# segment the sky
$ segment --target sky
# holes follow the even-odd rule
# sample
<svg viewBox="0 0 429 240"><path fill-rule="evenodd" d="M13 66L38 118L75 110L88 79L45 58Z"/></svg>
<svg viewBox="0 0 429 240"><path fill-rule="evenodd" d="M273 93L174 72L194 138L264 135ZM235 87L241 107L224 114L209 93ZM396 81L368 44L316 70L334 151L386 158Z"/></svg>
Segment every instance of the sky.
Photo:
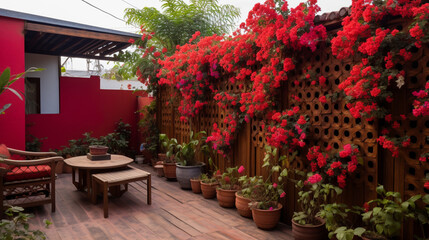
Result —
<svg viewBox="0 0 429 240"><path fill-rule="evenodd" d="M138 29L125 23L118 19L123 19L125 8L132 8L154 7L160 9L162 4L159 0L36 0L0 0L0 8L39 15L69 21L90 25L123 31L132 32L138 31ZM241 20L237 22L237 26L247 18L248 13L256 3L265 1L263 0L218 0L220 4L231 4L241 9ZM325 12L337 11L342 7L351 5L351 0L319 0L318 2L322 13ZM289 0L288 2L290 7L296 7L302 0ZM117 18L103 12L99 9L109 13L117 17Z"/></svg>
<svg viewBox="0 0 429 240"><path fill-rule="evenodd" d="M27 13L94 26L128 32L137 33L139 29L133 26L128 25L123 21L125 8L133 8L154 7L161 10L162 3L158 0L0 0L0 8ZM241 12L241 18L237 23L237 27L246 20L248 13L257 2L262 3L266 0L218 0L219 4L231 4L239 8ZM351 0L319 0L318 2L321 9L321 13L334 11L338 11L342 7L346 7L351 5ZM66 69L80 70L86 70L86 61L82 59L74 59L73 62L68 61L68 65L66 65ZM303 0L288 0L289 7L295 7ZM111 68L114 64L102 61L102 65L106 68ZM189 3L189 0L184 1Z"/></svg>

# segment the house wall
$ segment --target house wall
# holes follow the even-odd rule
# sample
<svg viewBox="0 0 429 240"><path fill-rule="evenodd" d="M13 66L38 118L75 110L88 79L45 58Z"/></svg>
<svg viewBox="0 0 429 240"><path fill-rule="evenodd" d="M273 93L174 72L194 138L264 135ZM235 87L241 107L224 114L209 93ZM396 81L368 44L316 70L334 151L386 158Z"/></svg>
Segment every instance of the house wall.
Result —
<svg viewBox="0 0 429 240"><path fill-rule="evenodd" d="M59 57L47 55L25 53L25 65L26 69L31 67L44 68L44 71L35 72L27 74L28 77L40 78L40 113L45 114L56 114L60 112L59 105Z"/></svg>
<svg viewBox="0 0 429 240"><path fill-rule="evenodd" d="M24 33L23 35L24 23L22 20L0 17L0 71L3 72L5 68L9 67L12 74L17 74L25 71L24 56ZM0 95L0 107L8 103L13 104L10 108L6 110L5 114L0 116L0 144L3 143L12 148L25 149L25 101L22 101L11 92L7 90ZM24 92L24 79L22 77L10 87L20 92Z"/></svg>
<svg viewBox="0 0 429 240"><path fill-rule="evenodd" d="M137 95L129 91L121 90L100 90L100 77L92 76L88 78L60 77L60 108L61 110L59 114L31 114L26 116L27 126L27 133L39 138L44 138L43 143L42 150L59 149L63 146L68 144L68 140L73 139L81 138L83 133L88 132L93 132L92 136L98 137L113 132L115 128L115 123L121 119L124 122L132 125L132 148L137 149L139 144L137 130L137 125L138 117L136 113L138 105L137 99Z"/></svg>

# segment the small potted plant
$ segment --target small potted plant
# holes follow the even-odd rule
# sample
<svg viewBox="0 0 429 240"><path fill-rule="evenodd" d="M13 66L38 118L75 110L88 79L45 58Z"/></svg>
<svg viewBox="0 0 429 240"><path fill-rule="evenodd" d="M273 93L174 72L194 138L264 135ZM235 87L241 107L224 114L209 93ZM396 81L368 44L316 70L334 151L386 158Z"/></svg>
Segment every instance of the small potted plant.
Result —
<svg viewBox="0 0 429 240"><path fill-rule="evenodd" d="M251 197L255 184L258 182L258 178L262 178L261 176L249 177L246 175L239 177L240 186L241 184L242 189L236 192L235 195L235 205L239 214L244 217L251 218L252 216L252 212L249 206L252 200ZM239 171L240 173L240 168Z"/></svg>
<svg viewBox="0 0 429 240"><path fill-rule="evenodd" d="M269 171L269 176L264 180L261 176L254 179L254 184L251 191L251 196L252 202L249 204L252 211L253 220L257 226L262 229L271 229L275 227L280 219L282 206L278 199L285 197L285 193L283 189L283 182L285 177L287 177L287 169L283 169L280 173L281 168L281 164L286 158L286 156L282 156L277 160L278 149L270 146L265 146L265 154L263 167L266 167ZM273 174L278 175L277 180L279 182L272 182L272 178Z"/></svg>
<svg viewBox="0 0 429 240"><path fill-rule="evenodd" d="M230 208L234 207L235 205L235 193L240 189L239 180L239 176L238 167L233 167L235 168L227 168L225 172L222 175L219 181L219 186L216 190L217 194L217 198L218 202L221 207ZM241 165L240 169L243 167Z"/></svg>
<svg viewBox="0 0 429 240"><path fill-rule="evenodd" d="M163 161L163 165L164 175L168 180L172 180L176 179L176 165L174 161L174 156L177 151L177 139L173 138L169 139L167 135L165 134L159 134L159 138L160 142L161 150L162 153L159 153L158 156L159 160Z"/></svg>
<svg viewBox="0 0 429 240"><path fill-rule="evenodd" d="M215 176L211 177L210 177L206 174L202 174L200 184L201 182L201 188L202 194L204 198L209 199L214 198L216 195L216 187L218 186L218 182Z"/></svg>
<svg viewBox="0 0 429 240"><path fill-rule="evenodd" d="M197 194L201 193L201 175L197 177L195 177L190 179L192 192Z"/></svg>
<svg viewBox="0 0 429 240"><path fill-rule="evenodd" d="M420 199L422 195L416 195L411 197L405 201L402 201L400 193L387 191L380 185L376 190L380 198L375 199L365 203L363 207L353 206L350 210L346 204L335 203L322 205L324 206L319 215L326 220L326 228L329 232L329 238L335 237L339 240L344 240L353 239L356 235L365 240L382 240L391 239L399 236L401 232L402 224L405 220L411 220L415 218L419 220L428 218L418 216L422 212L417 208L416 201ZM424 203L429 203L429 198L423 200ZM356 228L355 223L364 223ZM361 218L361 222L356 218Z"/></svg>
<svg viewBox="0 0 429 240"><path fill-rule="evenodd" d="M322 178L319 174L314 174L310 173L307 181L303 181L301 180L296 182L296 187L301 190L298 194L298 203L300 206L301 211L297 212L294 212L292 220L292 235L297 240L313 239L316 240L324 240L328 234L325 227L325 220L319 216L323 204L325 204L329 197L334 197L342 192L342 189L336 186L329 184L324 184L321 182Z"/></svg>
<svg viewBox="0 0 429 240"><path fill-rule="evenodd" d="M380 198L375 199L368 202L365 211L362 215L362 219L368 228L362 235L363 238L370 239L390 239L400 235L402 224L405 220L414 219L415 217L416 201L420 199L422 195L417 195L410 197L407 201L402 201L400 193L394 192L386 191L382 185L379 185L376 190ZM369 206L373 206L371 210Z"/></svg>
<svg viewBox="0 0 429 240"><path fill-rule="evenodd" d="M205 165L203 162L199 162L196 158L199 151L204 153L208 152L208 146L206 143L204 135L207 134L203 131L199 132L195 134L191 130L190 137L190 142L185 142L176 145L176 152L175 156L176 164L176 173L177 179L182 189L191 189L191 184L190 179L197 177L201 175L202 169Z"/></svg>

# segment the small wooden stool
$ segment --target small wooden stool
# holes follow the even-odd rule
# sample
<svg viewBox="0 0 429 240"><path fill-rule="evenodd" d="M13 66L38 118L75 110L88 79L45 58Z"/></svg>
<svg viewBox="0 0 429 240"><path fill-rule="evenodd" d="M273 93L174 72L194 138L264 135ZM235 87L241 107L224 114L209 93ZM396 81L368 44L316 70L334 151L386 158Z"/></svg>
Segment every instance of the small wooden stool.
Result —
<svg viewBox="0 0 429 240"><path fill-rule="evenodd" d="M103 186L103 200L104 218L108 218L108 193L109 187L118 186L124 184L127 186L128 183L136 181L147 180L147 204L150 205L151 203L151 174L145 171L136 168L130 167L129 169L112 172L100 173L92 175L92 201L95 205L96 201L96 197L98 190L98 185Z"/></svg>

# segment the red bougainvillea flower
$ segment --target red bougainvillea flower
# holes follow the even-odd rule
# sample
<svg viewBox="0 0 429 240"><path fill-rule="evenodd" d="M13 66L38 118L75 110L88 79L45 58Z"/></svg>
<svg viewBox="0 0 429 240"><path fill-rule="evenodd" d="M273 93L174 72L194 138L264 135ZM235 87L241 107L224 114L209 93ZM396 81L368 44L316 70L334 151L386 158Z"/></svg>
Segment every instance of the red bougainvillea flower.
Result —
<svg viewBox="0 0 429 240"><path fill-rule="evenodd" d="M273 188L277 188L277 183L273 183L272 187L273 185Z"/></svg>
<svg viewBox="0 0 429 240"><path fill-rule="evenodd" d="M365 202L363 206L365 212L368 212L370 209L370 204L369 206L368 202Z"/></svg>
<svg viewBox="0 0 429 240"><path fill-rule="evenodd" d="M135 43L135 39L131 38L128 40L128 43L134 44Z"/></svg>
<svg viewBox="0 0 429 240"><path fill-rule="evenodd" d="M242 166L240 166L238 170L238 174L239 172L240 174L244 172L245 168Z"/></svg>
<svg viewBox="0 0 429 240"><path fill-rule="evenodd" d="M312 183L310 184L315 184L323 180L322 179L322 178L320 174L315 174L313 175L308 178L308 182Z"/></svg>
<svg viewBox="0 0 429 240"><path fill-rule="evenodd" d="M427 181L426 183L425 181L424 188L425 188L429 190L429 181Z"/></svg>
<svg viewBox="0 0 429 240"><path fill-rule="evenodd" d="M283 191L280 196L280 198L284 198L286 195L285 191L284 193Z"/></svg>

